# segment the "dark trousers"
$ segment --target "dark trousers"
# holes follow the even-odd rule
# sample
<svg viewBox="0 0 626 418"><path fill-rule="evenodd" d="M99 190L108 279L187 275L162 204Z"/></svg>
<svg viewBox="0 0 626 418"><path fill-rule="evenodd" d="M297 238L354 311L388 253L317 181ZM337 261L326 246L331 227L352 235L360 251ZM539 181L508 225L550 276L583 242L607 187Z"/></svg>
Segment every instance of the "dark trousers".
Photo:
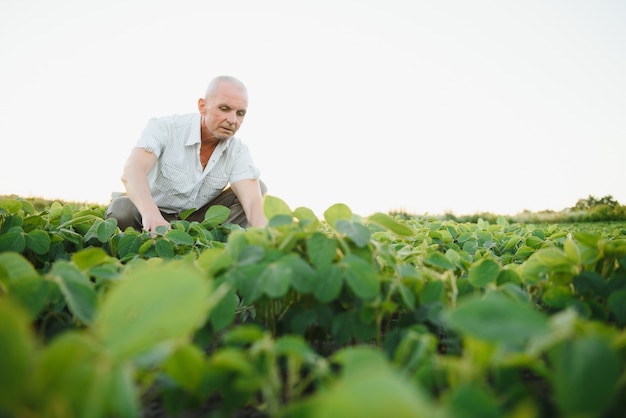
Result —
<svg viewBox="0 0 626 418"><path fill-rule="evenodd" d="M249 224L242 206L231 188L227 187L221 194L185 218L190 222L195 221L200 222L204 221L205 214L210 207L216 205L221 205L227 207L231 210L229 217L225 222L237 224L244 228L249 228ZM123 230L130 226L139 231L142 231L142 217L138 210L127 195L122 195L113 199L106 210L105 218L115 218L120 229ZM176 220L180 220L179 214L174 214L161 212L164 218L169 222ZM266 193L266 186L260 181L262 194Z"/></svg>

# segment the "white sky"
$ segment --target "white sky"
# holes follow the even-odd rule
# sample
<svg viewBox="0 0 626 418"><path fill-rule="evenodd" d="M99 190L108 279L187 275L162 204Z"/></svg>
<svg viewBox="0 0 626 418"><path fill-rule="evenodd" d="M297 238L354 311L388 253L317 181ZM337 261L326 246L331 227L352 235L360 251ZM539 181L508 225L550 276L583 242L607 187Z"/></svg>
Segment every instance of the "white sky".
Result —
<svg viewBox="0 0 626 418"><path fill-rule="evenodd" d="M107 203L111 192L124 190L119 178L126 157L149 117L197 111L197 101L211 77L221 74L237 75L250 89L250 110L238 135L249 145L271 194L280 197L292 207L305 206L320 214L334 203L345 203L358 215L400 209L419 214L494 212L499 214L572 207L580 197L609 195L626 205L626 2L622 0L427 1L423 0L193 1L0 0L0 193Z"/></svg>

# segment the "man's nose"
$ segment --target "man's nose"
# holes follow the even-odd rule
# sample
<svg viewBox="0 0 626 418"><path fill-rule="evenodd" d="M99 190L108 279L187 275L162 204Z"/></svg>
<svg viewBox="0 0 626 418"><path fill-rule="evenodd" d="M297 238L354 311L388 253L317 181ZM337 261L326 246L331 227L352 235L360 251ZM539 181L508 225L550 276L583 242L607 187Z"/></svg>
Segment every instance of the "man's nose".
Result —
<svg viewBox="0 0 626 418"><path fill-rule="evenodd" d="M235 112L230 112L232 113L228 113L227 117L227 121L231 124L235 124L237 119L237 116Z"/></svg>

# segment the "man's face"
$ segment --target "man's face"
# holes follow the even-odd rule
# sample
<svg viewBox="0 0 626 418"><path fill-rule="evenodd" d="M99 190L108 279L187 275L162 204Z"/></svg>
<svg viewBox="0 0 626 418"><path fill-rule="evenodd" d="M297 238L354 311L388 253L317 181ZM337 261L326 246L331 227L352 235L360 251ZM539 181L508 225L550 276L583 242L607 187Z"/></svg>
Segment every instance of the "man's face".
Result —
<svg viewBox="0 0 626 418"><path fill-rule="evenodd" d="M221 141L226 140L234 136L242 124L248 106L247 93L238 86L227 82L221 82L214 95L198 101L198 107L202 117L202 123L201 127L203 139L215 139Z"/></svg>

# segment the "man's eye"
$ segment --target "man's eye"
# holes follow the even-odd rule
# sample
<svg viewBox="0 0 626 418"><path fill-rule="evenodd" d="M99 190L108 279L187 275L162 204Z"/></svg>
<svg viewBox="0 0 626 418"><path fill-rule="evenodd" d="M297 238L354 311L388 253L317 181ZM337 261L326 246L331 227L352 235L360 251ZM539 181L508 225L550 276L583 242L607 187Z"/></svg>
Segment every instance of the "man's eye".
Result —
<svg viewBox="0 0 626 418"><path fill-rule="evenodd" d="M227 111L230 109L226 106L221 106L219 109L223 111Z"/></svg>
<svg viewBox="0 0 626 418"><path fill-rule="evenodd" d="M245 116L246 112L244 111L238 111L237 114L240 118L241 117Z"/></svg>

